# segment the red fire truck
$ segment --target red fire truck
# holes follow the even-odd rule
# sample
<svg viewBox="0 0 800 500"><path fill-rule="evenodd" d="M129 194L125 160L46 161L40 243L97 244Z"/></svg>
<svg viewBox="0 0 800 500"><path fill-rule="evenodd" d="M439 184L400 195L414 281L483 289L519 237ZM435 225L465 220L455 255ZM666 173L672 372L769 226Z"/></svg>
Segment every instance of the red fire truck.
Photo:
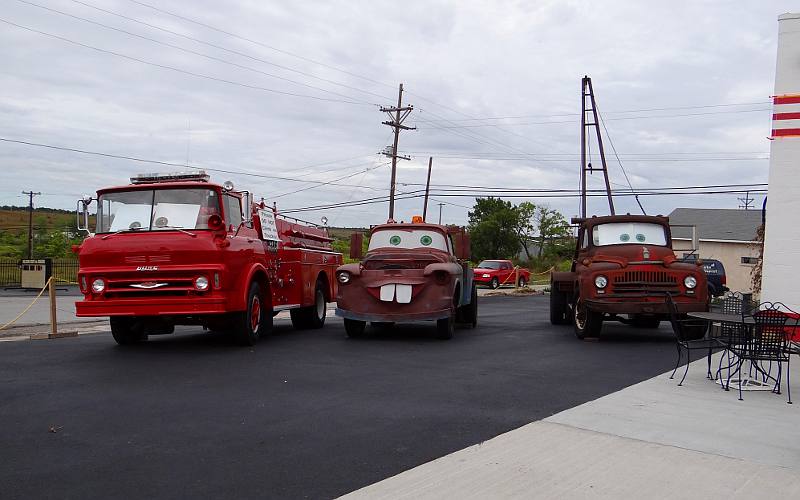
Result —
<svg viewBox="0 0 800 500"><path fill-rule="evenodd" d="M230 332L241 344L251 345L271 331L273 316L282 310L289 310L295 328L321 328L326 320L326 304L336 296L335 270L342 262L341 254L334 252L326 228L279 215L273 206L253 202L250 192L236 190L230 181L221 185L209 182L209 176L202 172L147 174L131 178L131 184L98 190L96 198L87 197L78 202L81 229L88 231L88 206L97 200L96 230L75 250L79 257L79 285L84 298L76 303L77 317L109 317L112 334L117 343L125 345L146 340L149 335L173 333L175 325L200 325L210 330Z"/></svg>

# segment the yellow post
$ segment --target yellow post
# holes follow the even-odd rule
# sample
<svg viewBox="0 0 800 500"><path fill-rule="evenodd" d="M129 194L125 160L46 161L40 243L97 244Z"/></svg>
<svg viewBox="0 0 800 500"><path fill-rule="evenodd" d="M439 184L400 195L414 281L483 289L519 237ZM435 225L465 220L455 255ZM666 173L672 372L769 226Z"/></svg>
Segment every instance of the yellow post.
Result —
<svg viewBox="0 0 800 500"><path fill-rule="evenodd" d="M515 288L519 289L519 266L516 266L515 269Z"/></svg>

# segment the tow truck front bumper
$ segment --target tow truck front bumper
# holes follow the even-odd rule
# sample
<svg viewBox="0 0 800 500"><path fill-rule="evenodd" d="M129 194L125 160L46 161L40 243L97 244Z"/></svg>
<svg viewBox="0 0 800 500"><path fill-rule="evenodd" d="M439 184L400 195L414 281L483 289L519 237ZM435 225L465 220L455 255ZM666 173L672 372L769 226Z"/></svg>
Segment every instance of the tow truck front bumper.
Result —
<svg viewBox="0 0 800 500"><path fill-rule="evenodd" d="M669 315L669 309L663 297L658 300L653 300L635 299L631 298L623 301L599 300L595 298L584 300L585 306L590 311L613 314L652 314ZM689 301L680 301L676 298L675 303L679 313L708 311L707 303L695 300Z"/></svg>

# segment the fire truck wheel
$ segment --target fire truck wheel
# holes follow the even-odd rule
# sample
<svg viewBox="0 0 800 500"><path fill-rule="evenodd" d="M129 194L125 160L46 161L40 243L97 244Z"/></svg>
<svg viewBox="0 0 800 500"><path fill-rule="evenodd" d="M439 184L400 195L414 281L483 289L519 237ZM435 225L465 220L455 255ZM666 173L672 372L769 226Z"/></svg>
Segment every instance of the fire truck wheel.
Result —
<svg viewBox="0 0 800 500"><path fill-rule="evenodd" d="M136 318L118 317L110 317L110 325L113 338L120 345L128 345L147 340L147 336L141 326L136 324Z"/></svg>
<svg viewBox="0 0 800 500"><path fill-rule="evenodd" d="M550 322L554 325L561 325L569 323L569 312L566 295L563 293L555 290L555 285L551 283L550 302Z"/></svg>
<svg viewBox="0 0 800 500"><path fill-rule="evenodd" d="M250 346L254 345L261 335L262 331L267 329L266 321L271 321L272 315L268 314L264 305L260 287L258 283L254 282L250 285L247 301L247 309L243 312L235 314L234 331L234 336L239 344Z"/></svg>
<svg viewBox="0 0 800 500"><path fill-rule="evenodd" d="M584 307L580 298L575 302L573 320L575 335L580 339L587 337L599 337L602 328L603 318L602 313L593 312Z"/></svg>
<svg viewBox="0 0 800 500"><path fill-rule="evenodd" d="M323 327L326 319L327 309L327 305L324 293L324 283L318 280L315 290L315 302L313 306L289 310L294 329L317 329Z"/></svg>
<svg viewBox="0 0 800 500"><path fill-rule="evenodd" d="M363 337L366 325L366 321L361 321L344 318L344 322L345 330L347 337L352 338L358 338Z"/></svg>
<svg viewBox="0 0 800 500"><path fill-rule="evenodd" d="M453 314L445 318L437 320L436 329L437 327L437 338L444 340L448 340L452 338L454 334L455 324L455 319Z"/></svg>
<svg viewBox="0 0 800 500"><path fill-rule="evenodd" d="M495 289L499 288L500 285L499 280L497 277L493 277L490 283L490 287L493 289Z"/></svg>

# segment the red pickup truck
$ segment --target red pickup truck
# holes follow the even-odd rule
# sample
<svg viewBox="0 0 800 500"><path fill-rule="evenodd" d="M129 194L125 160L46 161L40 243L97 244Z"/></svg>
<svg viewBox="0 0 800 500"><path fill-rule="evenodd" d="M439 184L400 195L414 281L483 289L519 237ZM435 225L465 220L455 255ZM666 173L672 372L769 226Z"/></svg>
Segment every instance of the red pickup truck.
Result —
<svg viewBox="0 0 800 500"><path fill-rule="evenodd" d="M475 282L480 285L489 285L493 290L502 285L514 285L516 283L521 287L526 285L530 280L530 273L527 269L521 268L516 269L511 260L483 260L474 268L475 278ZM516 281L518 271L518 281Z"/></svg>

